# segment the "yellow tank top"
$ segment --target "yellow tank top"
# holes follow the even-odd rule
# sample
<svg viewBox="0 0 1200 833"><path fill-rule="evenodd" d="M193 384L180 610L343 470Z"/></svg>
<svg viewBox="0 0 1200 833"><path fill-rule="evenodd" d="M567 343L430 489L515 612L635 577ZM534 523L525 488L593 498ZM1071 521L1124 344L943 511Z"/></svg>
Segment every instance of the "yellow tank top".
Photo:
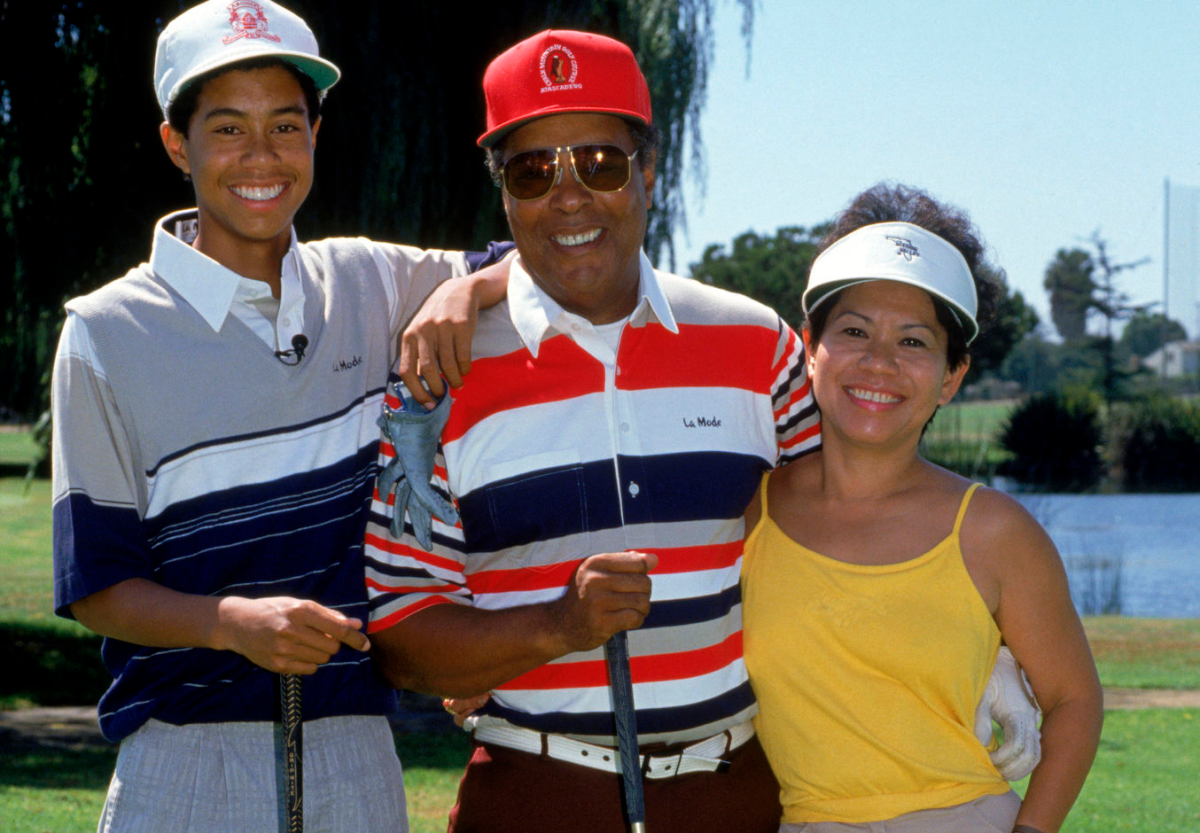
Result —
<svg viewBox="0 0 1200 833"><path fill-rule="evenodd" d="M745 660L760 708L755 726L781 789L784 823L831 821L857 823L882 820L918 810L952 806L1009 790L973 733L974 714L996 660L1001 634L964 566L958 535L975 483L962 498L952 533L924 555L898 564L861 566L828 558L803 547L786 536L768 516L765 476L761 486L762 518L746 540L742 576Z"/></svg>

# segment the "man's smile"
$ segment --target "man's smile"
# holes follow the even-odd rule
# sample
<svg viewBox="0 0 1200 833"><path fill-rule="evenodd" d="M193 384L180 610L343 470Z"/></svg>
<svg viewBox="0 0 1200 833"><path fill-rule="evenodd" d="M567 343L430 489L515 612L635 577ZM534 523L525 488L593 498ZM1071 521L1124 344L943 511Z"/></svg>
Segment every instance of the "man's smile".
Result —
<svg viewBox="0 0 1200 833"><path fill-rule="evenodd" d="M582 245L596 240L600 235L602 230L598 227L593 230L577 234L552 236L552 240L556 243L562 246L572 247Z"/></svg>
<svg viewBox="0 0 1200 833"><path fill-rule="evenodd" d="M276 185L263 187L259 186L230 186L230 190L236 195L241 198L253 201L267 201L278 197L287 187L285 183L281 183Z"/></svg>

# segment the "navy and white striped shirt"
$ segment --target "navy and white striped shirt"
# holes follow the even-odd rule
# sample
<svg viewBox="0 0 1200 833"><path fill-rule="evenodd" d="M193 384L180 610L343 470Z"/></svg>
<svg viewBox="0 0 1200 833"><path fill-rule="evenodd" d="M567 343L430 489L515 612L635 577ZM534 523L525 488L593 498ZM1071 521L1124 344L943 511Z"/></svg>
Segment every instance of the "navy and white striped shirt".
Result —
<svg viewBox="0 0 1200 833"><path fill-rule="evenodd" d="M337 239L293 245L285 258L278 309L260 283L241 278L192 248L174 233L186 230L195 213L168 216L157 227L151 261L90 295L71 301L55 367L53 399L55 607L66 617L71 603L129 578L143 578L186 593L251 597L288 596L310 599L366 621L361 540L377 461L379 411L400 325L440 281L469 270L464 254L427 251L358 239ZM119 741L152 717L174 724L272 720L276 715L275 676L233 652L194 648L155 649L107 638L101 653L115 680L100 702L101 726L108 739ZM303 682L306 718L385 713L394 706L395 695L365 654L345 648ZM288 367L274 356L298 332L310 340L302 362Z"/></svg>

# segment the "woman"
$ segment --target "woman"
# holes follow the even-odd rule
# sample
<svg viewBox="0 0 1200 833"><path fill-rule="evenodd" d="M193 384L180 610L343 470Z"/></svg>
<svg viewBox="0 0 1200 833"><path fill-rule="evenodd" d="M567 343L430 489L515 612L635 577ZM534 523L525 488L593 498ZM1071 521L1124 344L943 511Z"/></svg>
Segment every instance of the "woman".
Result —
<svg viewBox="0 0 1200 833"><path fill-rule="evenodd" d="M966 216L906 187L876 186L854 200L822 245L803 298L808 367L822 418L822 450L769 474L748 513L743 592L746 662L761 709L756 728L781 786L784 831L1014 831L1057 832L1082 786L1097 747L1102 719L1101 690L1084 633L1070 600L1064 570L1050 538L1016 501L927 462L919 454L920 435L938 407L952 400L970 363L966 347L978 332L979 306L987 313L999 289L979 275L983 249ZM1022 802L997 772L973 733L974 713L1003 640L1026 671L1043 710L1042 755Z"/></svg>

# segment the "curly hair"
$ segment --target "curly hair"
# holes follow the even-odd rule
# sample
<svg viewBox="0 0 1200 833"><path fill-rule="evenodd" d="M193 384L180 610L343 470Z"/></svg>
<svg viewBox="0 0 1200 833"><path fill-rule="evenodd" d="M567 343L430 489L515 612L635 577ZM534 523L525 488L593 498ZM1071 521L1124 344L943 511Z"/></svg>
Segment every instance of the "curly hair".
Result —
<svg viewBox="0 0 1200 833"><path fill-rule="evenodd" d="M856 196L849 205L835 220L833 227L818 245L818 255L838 240L865 226L885 222L906 222L923 228L939 236L958 249L965 259L974 281L978 300L977 320L982 332L994 318L1005 293L1003 271L988 264L985 258L985 246L968 215L959 208L936 201L925 191L902 184L879 183ZM965 332L946 304L933 298L939 322L946 328L948 335L947 357L950 368L961 367L969 355ZM819 340L833 304L825 303L816 308L806 322L814 343Z"/></svg>

